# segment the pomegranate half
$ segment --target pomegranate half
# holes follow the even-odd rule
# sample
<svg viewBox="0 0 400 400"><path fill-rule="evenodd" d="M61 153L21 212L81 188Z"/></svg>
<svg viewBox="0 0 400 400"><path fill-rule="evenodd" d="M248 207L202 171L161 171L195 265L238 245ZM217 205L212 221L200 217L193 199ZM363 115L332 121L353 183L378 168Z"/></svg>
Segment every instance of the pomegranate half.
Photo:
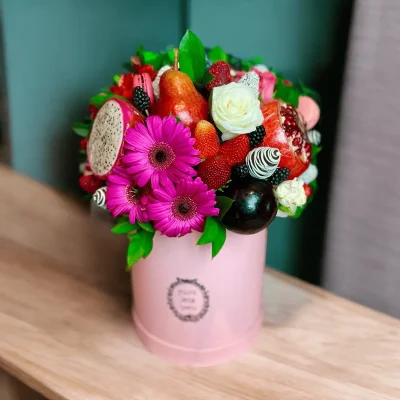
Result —
<svg viewBox="0 0 400 400"><path fill-rule="evenodd" d="M267 147L278 148L281 153L281 159L278 167L285 167L289 168L290 172L288 179L291 180L301 175L307 168L310 163L312 147L307 137L304 123L301 116L292 105L286 103L280 100L273 100L273 101L261 104L261 108L264 118L263 124L266 134L260 147Z"/></svg>

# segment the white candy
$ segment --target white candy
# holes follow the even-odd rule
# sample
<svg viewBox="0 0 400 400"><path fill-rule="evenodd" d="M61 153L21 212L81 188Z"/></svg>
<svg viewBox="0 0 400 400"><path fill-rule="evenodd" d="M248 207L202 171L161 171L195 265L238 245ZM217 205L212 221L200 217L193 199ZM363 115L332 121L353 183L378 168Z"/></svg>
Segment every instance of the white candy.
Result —
<svg viewBox="0 0 400 400"><path fill-rule="evenodd" d="M318 175L318 171L317 167L313 164L310 164L306 171L301 175L299 177L304 183L308 184L316 179Z"/></svg>
<svg viewBox="0 0 400 400"><path fill-rule="evenodd" d="M248 154L246 158L246 163L249 169L249 172L252 177L259 179L265 179L269 177L274 173L277 168L280 161L281 155L280 151L276 148L262 147L251 150Z"/></svg>
<svg viewBox="0 0 400 400"><path fill-rule="evenodd" d="M105 186L96 190L92 197L93 202L99 207L105 209L107 209L106 204L106 195L107 187Z"/></svg>
<svg viewBox="0 0 400 400"><path fill-rule="evenodd" d="M158 99L160 94L159 87L159 85L160 79L164 72L173 68L169 65L165 65L158 71L155 79L152 84L154 93L156 99Z"/></svg>
<svg viewBox="0 0 400 400"><path fill-rule="evenodd" d="M260 79L258 75L258 74L253 71L251 71L245 74L238 82L246 85L250 87L250 88L258 99L259 93L259 83Z"/></svg>
<svg viewBox="0 0 400 400"><path fill-rule="evenodd" d="M253 67L253 68L257 70L262 73L267 72L269 71L268 67L266 65L262 64L258 64Z"/></svg>
<svg viewBox="0 0 400 400"><path fill-rule="evenodd" d="M320 144L321 140L321 133L314 129L313 130L309 130L307 133L308 138L311 143L317 145L317 146Z"/></svg>

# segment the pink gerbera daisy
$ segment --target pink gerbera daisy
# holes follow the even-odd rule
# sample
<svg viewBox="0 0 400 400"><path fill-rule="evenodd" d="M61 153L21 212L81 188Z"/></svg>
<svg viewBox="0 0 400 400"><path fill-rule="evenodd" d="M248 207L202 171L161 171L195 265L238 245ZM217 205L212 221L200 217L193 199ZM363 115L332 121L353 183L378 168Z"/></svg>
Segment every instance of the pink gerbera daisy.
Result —
<svg viewBox="0 0 400 400"><path fill-rule="evenodd" d="M145 123L137 123L133 128L129 128L125 140L125 155L122 160L127 167L128 171L134 178L139 186L145 186L150 180L152 188L157 188L161 185L165 185L169 182L178 182L183 179L190 179L197 174L192 167L200 163L199 151L194 148L195 139L191 138L190 129L186 127L180 122L177 123L175 117L171 116L162 119L158 116L151 116L147 118Z"/></svg>
<svg viewBox="0 0 400 400"><path fill-rule="evenodd" d="M154 220L154 227L162 233L168 236L173 237L182 236L190 233L192 229L198 231L203 231L206 216L217 216L220 209L214 208L216 201L216 196L214 190L208 190L207 185L202 182L200 178L197 178L193 181L183 180L174 186L172 183L167 183L164 188L154 189L153 195L148 206L149 219Z"/></svg>
<svg viewBox="0 0 400 400"><path fill-rule="evenodd" d="M116 167L113 172L107 179L106 204L107 208L115 218L120 215L129 215L129 220L133 225L136 221L145 222L149 221L146 207L148 202L150 191L148 187L138 187L137 185L127 173L125 169L121 167Z"/></svg>

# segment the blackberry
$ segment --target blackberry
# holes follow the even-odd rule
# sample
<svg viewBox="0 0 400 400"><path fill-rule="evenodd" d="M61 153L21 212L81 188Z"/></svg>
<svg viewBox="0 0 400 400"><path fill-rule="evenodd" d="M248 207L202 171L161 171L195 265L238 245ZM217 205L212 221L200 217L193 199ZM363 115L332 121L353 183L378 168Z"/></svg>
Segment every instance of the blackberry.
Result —
<svg viewBox="0 0 400 400"><path fill-rule="evenodd" d="M282 168L277 168L272 176L268 177L266 181L271 184L274 185L278 185L284 181L289 177L290 173L290 172L289 168L284 167Z"/></svg>
<svg viewBox="0 0 400 400"><path fill-rule="evenodd" d="M249 174L249 170L247 165L244 163L242 164L238 164L233 167L232 168L231 172L231 176L233 180L238 180L246 178Z"/></svg>
<svg viewBox="0 0 400 400"><path fill-rule="evenodd" d="M136 108L138 108L143 114L149 108L150 104L150 99L148 95L140 86L136 86L134 89L133 96L133 102Z"/></svg>
<svg viewBox="0 0 400 400"><path fill-rule="evenodd" d="M259 145L263 140L266 133L263 125L259 125L261 126L257 126L255 131L251 132L248 134L250 141L250 145L251 147L255 147Z"/></svg>

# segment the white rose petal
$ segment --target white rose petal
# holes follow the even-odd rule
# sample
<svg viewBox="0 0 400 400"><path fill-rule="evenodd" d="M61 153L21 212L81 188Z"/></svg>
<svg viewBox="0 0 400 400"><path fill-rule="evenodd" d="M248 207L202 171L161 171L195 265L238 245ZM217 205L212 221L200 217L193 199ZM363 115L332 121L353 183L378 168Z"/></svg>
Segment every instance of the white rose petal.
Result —
<svg viewBox="0 0 400 400"><path fill-rule="evenodd" d="M302 206L306 203L307 199L303 185L305 184L301 179L295 178L295 179L287 181L282 182L274 191L275 196L278 203L285 207L289 208L291 213L294 214L298 206Z"/></svg>
<svg viewBox="0 0 400 400"><path fill-rule="evenodd" d="M213 88L212 97L211 114L216 125L223 134L222 139L227 140L241 134L246 134L255 130L256 127L260 125L264 119L260 107L260 103L248 86L235 82L225 85Z"/></svg>

